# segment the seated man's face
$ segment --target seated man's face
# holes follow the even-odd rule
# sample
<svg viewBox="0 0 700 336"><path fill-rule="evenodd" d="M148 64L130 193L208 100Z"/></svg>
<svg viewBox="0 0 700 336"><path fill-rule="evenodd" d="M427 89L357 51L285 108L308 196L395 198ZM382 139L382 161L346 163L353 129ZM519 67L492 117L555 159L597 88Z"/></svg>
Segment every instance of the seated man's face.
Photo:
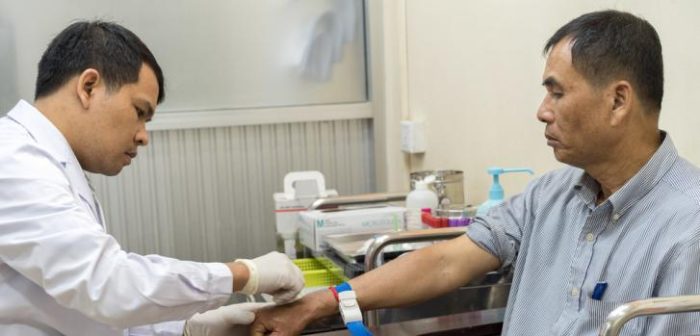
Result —
<svg viewBox="0 0 700 336"><path fill-rule="evenodd" d="M612 144L612 138L610 132L610 113L613 107L609 103L610 98L604 89L592 86L586 78L573 67L572 60L570 39L564 39L554 46L548 56L543 76L543 84L547 91L537 113L538 119L546 124L545 133L547 144L553 148L554 155L558 161L582 168L601 162L605 159L605 149Z"/></svg>

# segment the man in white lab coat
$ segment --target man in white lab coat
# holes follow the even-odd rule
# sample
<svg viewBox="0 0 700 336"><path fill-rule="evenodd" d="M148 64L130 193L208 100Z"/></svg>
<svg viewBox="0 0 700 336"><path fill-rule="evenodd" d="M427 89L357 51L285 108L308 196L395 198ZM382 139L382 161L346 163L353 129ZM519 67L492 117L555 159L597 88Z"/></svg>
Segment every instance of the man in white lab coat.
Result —
<svg viewBox="0 0 700 336"><path fill-rule="evenodd" d="M103 214L83 171L115 176L136 157L138 147L148 145L148 136L145 126L164 97L162 72L153 55L138 37L118 24L98 22L75 22L54 38L40 60L34 105L22 100L0 122L0 335L218 335L232 333L235 325L251 323L254 317L252 305L235 305L219 307L228 302L231 292L272 294L278 303L292 300L304 286L301 271L283 255L275 252L250 260L242 259L227 263L202 263L178 260L156 255L143 256L123 251L117 241L105 231Z"/></svg>

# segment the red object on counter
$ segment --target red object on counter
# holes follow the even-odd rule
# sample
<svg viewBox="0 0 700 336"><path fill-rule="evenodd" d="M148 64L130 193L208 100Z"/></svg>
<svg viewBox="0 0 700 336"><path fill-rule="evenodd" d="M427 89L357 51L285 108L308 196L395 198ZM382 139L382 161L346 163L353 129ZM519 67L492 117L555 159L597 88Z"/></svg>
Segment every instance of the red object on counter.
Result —
<svg viewBox="0 0 700 336"><path fill-rule="evenodd" d="M427 225L433 228L443 228L450 227L450 218L446 217L436 217L432 215L430 209L422 209L421 215L421 219L422 223ZM458 226L465 226L471 223L471 218L464 218L463 222L464 224Z"/></svg>

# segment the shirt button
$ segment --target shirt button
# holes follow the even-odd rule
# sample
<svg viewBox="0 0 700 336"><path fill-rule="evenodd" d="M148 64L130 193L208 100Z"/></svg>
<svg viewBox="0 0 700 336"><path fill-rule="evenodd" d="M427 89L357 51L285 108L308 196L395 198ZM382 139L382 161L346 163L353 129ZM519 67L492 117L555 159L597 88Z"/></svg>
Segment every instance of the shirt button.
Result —
<svg viewBox="0 0 700 336"><path fill-rule="evenodd" d="M615 213L612 218L613 223L617 222L620 218L621 217L619 213Z"/></svg>
<svg viewBox="0 0 700 336"><path fill-rule="evenodd" d="M579 295L579 289L577 288L572 288L571 292L571 296L575 298L577 298Z"/></svg>
<svg viewBox="0 0 700 336"><path fill-rule="evenodd" d="M594 234L590 233L589 232L586 236L586 240L589 242L593 242L593 241L595 238Z"/></svg>

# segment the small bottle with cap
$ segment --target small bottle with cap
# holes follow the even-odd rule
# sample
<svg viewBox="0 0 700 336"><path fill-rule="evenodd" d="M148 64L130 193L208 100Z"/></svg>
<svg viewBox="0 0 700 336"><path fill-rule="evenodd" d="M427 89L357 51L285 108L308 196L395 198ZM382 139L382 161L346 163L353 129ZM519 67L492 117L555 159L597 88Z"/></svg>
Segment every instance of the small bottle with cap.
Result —
<svg viewBox="0 0 700 336"><path fill-rule="evenodd" d="M415 189L408 194L406 198L406 228L409 230L418 229L422 229L423 225L421 217L421 212L424 209L436 209L438 205L438 196L427 186L435 180L434 176L430 175L424 179L415 182Z"/></svg>

